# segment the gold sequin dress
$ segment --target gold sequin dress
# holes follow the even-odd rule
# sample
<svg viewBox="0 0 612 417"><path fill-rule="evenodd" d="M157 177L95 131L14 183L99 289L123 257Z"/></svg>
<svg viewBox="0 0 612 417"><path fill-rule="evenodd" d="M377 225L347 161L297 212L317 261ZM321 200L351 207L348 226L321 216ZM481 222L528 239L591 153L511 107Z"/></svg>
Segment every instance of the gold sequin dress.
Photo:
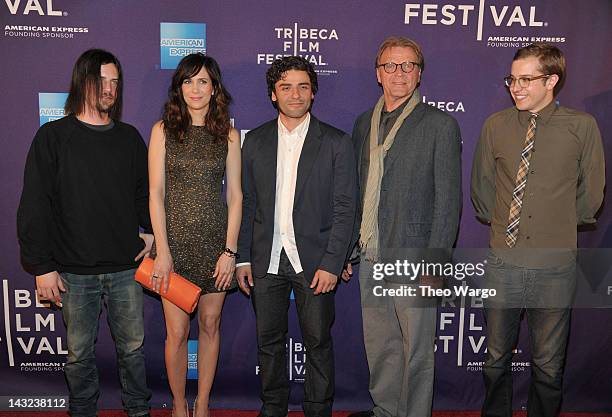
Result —
<svg viewBox="0 0 612 417"><path fill-rule="evenodd" d="M190 126L182 143L171 137L166 138L165 177L165 203L167 236L175 271L200 287L203 294L218 292L215 288L213 275L220 252L225 248L227 221L227 207L222 195L222 184L228 147L227 141L216 141L204 126ZM236 282L233 278L231 288L236 287Z"/></svg>

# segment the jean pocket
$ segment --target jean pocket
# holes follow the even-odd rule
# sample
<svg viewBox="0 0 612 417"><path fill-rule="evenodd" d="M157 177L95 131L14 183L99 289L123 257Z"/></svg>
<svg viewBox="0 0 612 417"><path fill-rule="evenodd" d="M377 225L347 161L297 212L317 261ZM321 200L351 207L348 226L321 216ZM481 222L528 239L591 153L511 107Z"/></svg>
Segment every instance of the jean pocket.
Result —
<svg viewBox="0 0 612 417"><path fill-rule="evenodd" d="M504 265L504 261L498 256L492 252L489 252L486 259L487 266L492 267L501 267Z"/></svg>

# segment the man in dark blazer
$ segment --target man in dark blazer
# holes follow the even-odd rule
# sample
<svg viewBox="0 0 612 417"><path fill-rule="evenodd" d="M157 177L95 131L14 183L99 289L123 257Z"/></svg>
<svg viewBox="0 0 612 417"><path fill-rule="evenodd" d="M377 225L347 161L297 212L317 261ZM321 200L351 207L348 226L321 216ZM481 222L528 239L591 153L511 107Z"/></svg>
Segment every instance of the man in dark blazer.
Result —
<svg viewBox="0 0 612 417"><path fill-rule="evenodd" d="M423 274L411 277L389 274L382 280L373 273L380 263L396 263L397 259L415 264L424 262L433 264L447 260L457 234L462 199L461 192L460 130L454 118L422 102L418 89L424 64L421 48L411 39L391 37L380 46L376 61L377 78L383 89L383 95L374 108L359 116L355 124L353 135L360 180L361 208L355 235L360 235L361 261L359 274L361 291L364 338L370 374L370 393L374 403L374 409L351 414L356 417L426 417L431 415L434 371L434 346L436 318L436 299L420 297L420 286L430 286L438 283L433 277ZM411 296L381 296L381 287L396 290L407 284L418 290Z"/></svg>
<svg viewBox="0 0 612 417"><path fill-rule="evenodd" d="M259 416L284 417L288 411L289 385L287 374L286 341L290 292L294 291L299 320L307 355L303 406L306 417L330 417L334 392L334 366L331 328L334 318L334 289L347 258L355 219L357 195L356 167L351 140L345 133L310 116L310 109L317 90L317 78L312 64L300 57L286 57L275 61L267 72L268 91L273 104L279 111L279 117L249 132L244 141L242 171L243 203L242 223L238 243L239 263L237 267L237 276L241 289L252 296L256 316L258 356L261 373L263 403Z"/></svg>

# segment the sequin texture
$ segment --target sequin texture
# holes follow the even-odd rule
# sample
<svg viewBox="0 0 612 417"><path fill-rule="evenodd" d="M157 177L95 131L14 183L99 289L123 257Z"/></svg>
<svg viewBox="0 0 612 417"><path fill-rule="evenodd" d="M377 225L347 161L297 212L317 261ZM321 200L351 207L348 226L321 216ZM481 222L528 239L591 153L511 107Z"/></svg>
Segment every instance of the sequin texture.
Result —
<svg viewBox="0 0 612 417"><path fill-rule="evenodd" d="M165 187L165 203L167 236L175 271L202 288L202 294L218 292L215 288L213 275L219 254L225 247L227 220L227 207L222 195L222 184L228 147L227 141L216 141L206 128L201 126L190 126L182 143L172 138L166 138ZM230 288L234 288L237 282L233 279Z"/></svg>

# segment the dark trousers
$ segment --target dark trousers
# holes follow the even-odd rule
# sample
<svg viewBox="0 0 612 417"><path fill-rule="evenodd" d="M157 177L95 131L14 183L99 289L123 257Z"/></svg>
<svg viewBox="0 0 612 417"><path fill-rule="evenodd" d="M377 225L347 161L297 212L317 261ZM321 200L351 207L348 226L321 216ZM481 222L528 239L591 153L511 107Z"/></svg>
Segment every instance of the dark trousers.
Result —
<svg viewBox="0 0 612 417"><path fill-rule="evenodd" d="M487 329L487 353L483 370L486 392L482 412L482 417L512 417L512 352L518 340L522 310L526 312L529 329L529 343L532 356L531 381L528 400L527 417L557 417L561 407L563 374L570 322L570 306L575 284L575 265L571 264L543 269L531 269L510 265L494 255L489 255L485 281L485 288L495 288L498 296L485 300L485 314Z"/></svg>
<svg viewBox="0 0 612 417"><path fill-rule="evenodd" d="M261 413L270 416L285 416L288 410L289 388L286 347L288 328L288 313L291 289L294 293L300 326L307 356L305 365L304 402L303 406L306 417L331 417L332 404L334 392L334 358L331 331L335 313L334 292L313 296L314 290L309 288L310 283L305 279L303 272L297 275L283 250L277 275L269 274L262 278L255 279L252 297L256 318L256 325L258 352L262 389L261 397L263 402Z"/></svg>

